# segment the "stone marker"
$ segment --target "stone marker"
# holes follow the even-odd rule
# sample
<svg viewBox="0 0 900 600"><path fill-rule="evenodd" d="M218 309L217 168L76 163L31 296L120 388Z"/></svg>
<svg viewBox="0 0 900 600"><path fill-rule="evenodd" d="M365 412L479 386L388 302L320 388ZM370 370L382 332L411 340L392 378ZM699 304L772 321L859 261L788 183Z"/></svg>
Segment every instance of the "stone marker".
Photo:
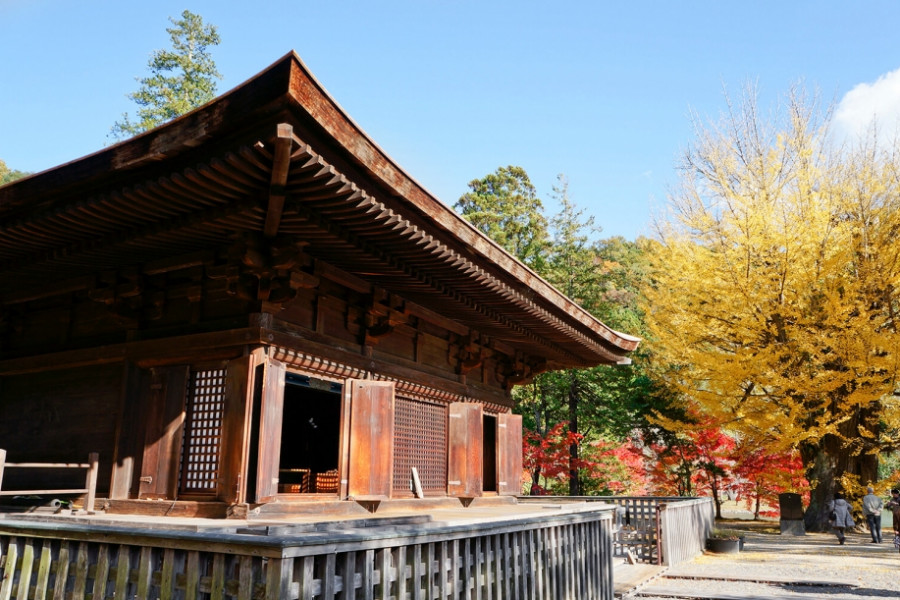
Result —
<svg viewBox="0 0 900 600"><path fill-rule="evenodd" d="M805 535L805 527L803 519L803 509L800 495L795 493L783 493L779 495L780 521L780 530L782 535L786 534L791 535Z"/></svg>

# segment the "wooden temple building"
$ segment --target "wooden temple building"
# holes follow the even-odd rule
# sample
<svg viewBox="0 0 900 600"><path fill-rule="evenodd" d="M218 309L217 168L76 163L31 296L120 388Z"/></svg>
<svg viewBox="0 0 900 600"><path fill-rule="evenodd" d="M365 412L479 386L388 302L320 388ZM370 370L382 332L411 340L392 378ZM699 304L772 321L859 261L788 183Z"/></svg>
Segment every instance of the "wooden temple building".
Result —
<svg viewBox="0 0 900 600"><path fill-rule="evenodd" d="M495 244L414 181L356 126L292 52L252 79L206 105L163 126L73 162L0 187L0 446L10 463L74 463L98 452L97 507L111 513L154 514L217 517L287 515L316 506L341 513L340 507L399 502L413 505L519 495L522 487L522 426L512 409L511 389L550 369L626 363L640 340L609 329ZM83 487L54 469L1 469L0 490Z"/></svg>

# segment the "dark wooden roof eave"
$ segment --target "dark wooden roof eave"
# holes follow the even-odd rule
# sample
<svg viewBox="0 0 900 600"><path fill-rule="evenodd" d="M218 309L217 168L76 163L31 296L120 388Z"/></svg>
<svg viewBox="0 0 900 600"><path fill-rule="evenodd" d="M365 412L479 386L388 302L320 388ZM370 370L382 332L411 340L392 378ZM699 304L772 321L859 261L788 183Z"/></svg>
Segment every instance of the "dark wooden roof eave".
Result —
<svg viewBox="0 0 900 600"><path fill-rule="evenodd" d="M496 282L502 301L511 296L518 297L521 303L531 303L586 338L593 338L600 344L584 362L622 363L627 361L626 354L637 347L639 339L613 331L578 306L471 226L450 208L436 199L397 165L354 123L313 77L294 53L289 53L260 74L210 103L161 127L78 160L0 188L0 224L19 215L48 209L57 201L89 194L99 189L114 190L144 178L162 165L171 163L212 141L238 136L241 130L273 130L281 119L288 118L307 130L330 159L344 169L357 171L384 203L397 208L398 212L412 214L443 242L461 256L476 264Z"/></svg>

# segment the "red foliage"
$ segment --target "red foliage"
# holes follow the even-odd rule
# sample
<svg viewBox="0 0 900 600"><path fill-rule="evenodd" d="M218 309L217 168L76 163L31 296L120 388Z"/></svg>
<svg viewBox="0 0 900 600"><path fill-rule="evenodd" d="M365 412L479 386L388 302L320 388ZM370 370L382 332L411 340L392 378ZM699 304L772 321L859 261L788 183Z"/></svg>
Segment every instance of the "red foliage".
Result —
<svg viewBox="0 0 900 600"><path fill-rule="evenodd" d="M582 443L583 435L568 431L566 422L561 422L550 428L544 436L532 431L524 430L523 449L523 466L529 473L532 479L532 494L538 494L547 493L547 486L540 485L540 478L553 480L564 477L568 474L570 467L570 445ZM581 466L581 461L577 461L576 468Z"/></svg>
<svg viewBox="0 0 900 600"><path fill-rule="evenodd" d="M624 444L605 440L598 440L587 445L583 452L587 463L584 475L587 480L586 487L603 494L636 495L646 495L650 488L650 480L646 471L644 454L640 448L630 442Z"/></svg>
<svg viewBox="0 0 900 600"><path fill-rule="evenodd" d="M810 486L804 475L804 466L798 452L771 453L763 449L753 449L741 448L736 454L736 462L734 470L738 478L732 487L745 502L748 509L753 511L755 518L778 515L778 494L786 492L800 493L805 504L809 503Z"/></svg>
<svg viewBox="0 0 900 600"><path fill-rule="evenodd" d="M777 498L779 493L790 491L804 493L808 503L809 485L803 475L803 465L798 453L775 453L738 446L733 438L711 423L682 430L676 443L670 446L653 445L646 447L629 442L621 443L599 440L586 443L582 435L569 432L566 422L555 424L543 437L532 431L524 431L524 467L532 479L531 494L546 494L551 488L562 494L572 466L578 470L586 493L671 496L700 495L715 496L717 503L725 492L735 493L757 516L777 515ZM579 446L579 458L573 462L570 458L571 445Z"/></svg>

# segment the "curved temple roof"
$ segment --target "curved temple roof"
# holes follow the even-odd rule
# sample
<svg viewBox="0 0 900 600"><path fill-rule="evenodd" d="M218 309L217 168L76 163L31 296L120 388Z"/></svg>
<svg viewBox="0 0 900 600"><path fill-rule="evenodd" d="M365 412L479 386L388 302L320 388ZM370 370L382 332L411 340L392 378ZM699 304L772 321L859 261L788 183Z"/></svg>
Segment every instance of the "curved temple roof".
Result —
<svg viewBox="0 0 900 600"><path fill-rule="evenodd" d="M78 277L137 264L148 265L160 256L184 255L232 243L242 235L258 235L270 240L290 240L302 244L305 253L337 267L368 285L399 295L527 355L545 357L550 368L625 363L640 340L608 328L490 240L409 177L345 113L312 76L295 53L290 53L255 77L201 108L144 134L88 156L0 188L0 305L21 302L45 286L49 278L78 287Z"/></svg>

